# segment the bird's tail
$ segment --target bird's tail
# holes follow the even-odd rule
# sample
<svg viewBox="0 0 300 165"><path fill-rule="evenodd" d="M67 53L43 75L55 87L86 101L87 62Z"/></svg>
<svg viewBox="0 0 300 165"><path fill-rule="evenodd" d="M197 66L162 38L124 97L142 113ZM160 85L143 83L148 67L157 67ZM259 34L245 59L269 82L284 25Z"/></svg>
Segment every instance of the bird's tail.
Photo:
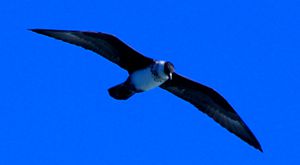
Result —
<svg viewBox="0 0 300 165"><path fill-rule="evenodd" d="M115 99L120 100L126 100L135 94L135 91L130 88L130 87L126 82L121 84L120 84L110 88L109 90L108 88L109 94L109 95Z"/></svg>

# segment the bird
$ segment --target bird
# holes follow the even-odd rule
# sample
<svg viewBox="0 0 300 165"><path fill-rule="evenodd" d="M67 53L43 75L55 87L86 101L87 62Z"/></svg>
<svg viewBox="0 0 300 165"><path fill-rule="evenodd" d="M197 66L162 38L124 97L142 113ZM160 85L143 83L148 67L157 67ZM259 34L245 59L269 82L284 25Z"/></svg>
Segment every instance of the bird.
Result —
<svg viewBox="0 0 300 165"><path fill-rule="evenodd" d="M145 56L132 48L115 36L107 33L91 31L65 30L49 29L28 29L33 32L57 39L71 44L76 45L96 53L124 69L128 72L128 78L123 82L108 89L108 92L111 97L118 100L126 100L138 93L140 93L159 87L188 102L194 106L199 110L206 114L223 127L250 145L262 152L264 152L258 140L246 124L239 115L223 96L218 93L214 89L185 77L175 72L175 67L170 61L158 60Z"/></svg>

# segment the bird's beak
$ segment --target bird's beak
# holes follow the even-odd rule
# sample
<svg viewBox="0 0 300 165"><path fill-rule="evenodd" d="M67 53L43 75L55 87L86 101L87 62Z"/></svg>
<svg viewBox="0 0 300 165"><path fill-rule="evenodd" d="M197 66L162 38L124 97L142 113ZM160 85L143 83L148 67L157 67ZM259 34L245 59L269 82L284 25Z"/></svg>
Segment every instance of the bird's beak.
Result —
<svg viewBox="0 0 300 165"><path fill-rule="evenodd" d="M172 80L172 73L169 74L169 79Z"/></svg>

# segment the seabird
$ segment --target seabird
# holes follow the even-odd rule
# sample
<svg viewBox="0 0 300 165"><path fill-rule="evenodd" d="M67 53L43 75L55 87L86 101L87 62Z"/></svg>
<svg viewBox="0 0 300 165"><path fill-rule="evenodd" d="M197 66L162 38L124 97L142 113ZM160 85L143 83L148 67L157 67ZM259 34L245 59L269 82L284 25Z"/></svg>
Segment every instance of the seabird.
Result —
<svg viewBox="0 0 300 165"><path fill-rule="evenodd" d="M118 100L126 100L135 94L143 92L154 88L159 87L170 92L176 96L192 104L199 110L205 113L226 129L240 138L250 145L262 152L261 146L257 139L252 132L233 108L222 96L213 89L184 77L175 72L174 65L170 62L161 60L157 60L144 56L127 45L115 36L100 32L66 30L33 29L29 29L32 31L41 34L79 46L92 51L100 55L128 71L129 76L126 81L109 89L108 90L110 96Z"/></svg>

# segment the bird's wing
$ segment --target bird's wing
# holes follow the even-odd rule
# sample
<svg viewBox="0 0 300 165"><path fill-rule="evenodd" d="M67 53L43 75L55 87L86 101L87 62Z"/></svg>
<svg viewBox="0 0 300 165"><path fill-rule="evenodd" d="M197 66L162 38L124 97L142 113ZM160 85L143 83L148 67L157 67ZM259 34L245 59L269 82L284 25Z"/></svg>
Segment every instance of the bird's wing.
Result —
<svg viewBox="0 0 300 165"><path fill-rule="evenodd" d="M248 127L243 121L240 117L230 105L222 96L212 89L174 73L173 72L173 76L172 80L169 80L160 86L162 88L187 101L192 104L201 111L205 113L212 118L222 126L243 140L257 149L263 151L258 141L254 135Z"/></svg>
<svg viewBox="0 0 300 165"><path fill-rule="evenodd" d="M138 69L144 68L150 65L153 61L153 59L144 56L133 49L117 38L112 35L99 32L80 31L62 30L35 29L30 29L31 31L51 37L76 45L95 52L100 55L130 72L130 73Z"/></svg>

